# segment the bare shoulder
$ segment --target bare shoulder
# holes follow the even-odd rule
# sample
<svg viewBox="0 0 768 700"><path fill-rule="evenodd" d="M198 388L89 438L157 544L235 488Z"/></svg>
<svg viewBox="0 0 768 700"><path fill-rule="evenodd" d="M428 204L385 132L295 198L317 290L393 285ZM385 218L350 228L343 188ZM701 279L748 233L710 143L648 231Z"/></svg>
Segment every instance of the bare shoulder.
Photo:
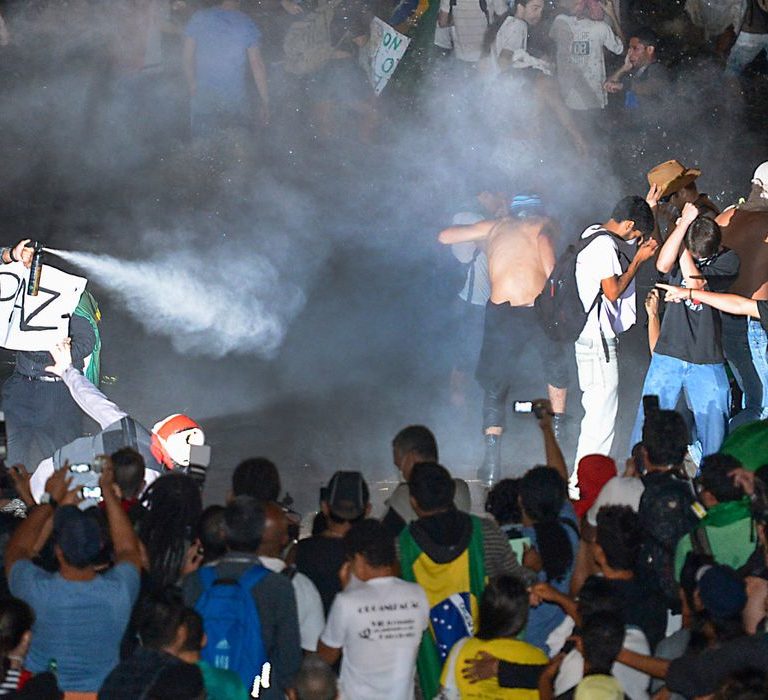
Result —
<svg viewBox="0 0 768 700"><path fill-rule="evenodd" d="M734 205L726 209L715 218L717 224L722 227L727 227L730 223L732 218L737 211L737 207Z"/></svg>
<svg viewBox="0 0 768 700"><path fill-rule="evenodd" d="M559 237L560 231L559 224L553 219L549 217L540 217L538 223L539 230L537 235L541 238L545 238L551 241Z"/></svg>

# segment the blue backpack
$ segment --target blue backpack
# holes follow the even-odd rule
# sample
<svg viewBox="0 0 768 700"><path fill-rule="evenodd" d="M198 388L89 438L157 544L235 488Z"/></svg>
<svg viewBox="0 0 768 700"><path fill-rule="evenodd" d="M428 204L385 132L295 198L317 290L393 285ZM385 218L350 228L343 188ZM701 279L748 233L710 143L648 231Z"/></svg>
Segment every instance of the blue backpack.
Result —
<svg viewBox="0 0 768 700"><path fill-rule="evenodd" d="M252 593L252 588L265 577L269 570L257 563L237 578L219 578L215 566L203 567L198 572L204 591L195 604L195 608L202 617L207 641L201 655L204 661L217 668L230 670L237 673L249 689L254 686L254 680L258 677L262 681L263 670L268 660L262 636L260 618Z"/></svg>

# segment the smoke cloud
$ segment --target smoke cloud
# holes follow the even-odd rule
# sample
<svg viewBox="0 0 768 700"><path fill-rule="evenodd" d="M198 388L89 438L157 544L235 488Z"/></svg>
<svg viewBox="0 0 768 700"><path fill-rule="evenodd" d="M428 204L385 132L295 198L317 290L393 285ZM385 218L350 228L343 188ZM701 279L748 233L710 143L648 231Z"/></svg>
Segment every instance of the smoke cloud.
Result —
<svg viewBox="0 0 768 700"><path fill-rule="evenodd" d="M106 255L47 249L52 253L83 269L90 279L116 295L130 314L144 326L148 333L168 336L177 352L218 358L231 353L252 353L266 359L274 358L285 337L288 324L305 304L303 290L284 279L272 263L264 257L254 253L218 263L206 263L186 249L145 261L125 261Z"/></svg>

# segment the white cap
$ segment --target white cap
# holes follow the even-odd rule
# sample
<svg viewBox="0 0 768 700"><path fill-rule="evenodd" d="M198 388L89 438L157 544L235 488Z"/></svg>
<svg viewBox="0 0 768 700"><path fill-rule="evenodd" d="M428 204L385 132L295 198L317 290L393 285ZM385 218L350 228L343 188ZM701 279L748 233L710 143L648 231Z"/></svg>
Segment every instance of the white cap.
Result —
<svg viewBox="0 0 768 700"><path fill-rule="evenodd" d="M759 165L755 171L753 175L752 182L761 186L763 190L768 191L768 160Z"/></svg>

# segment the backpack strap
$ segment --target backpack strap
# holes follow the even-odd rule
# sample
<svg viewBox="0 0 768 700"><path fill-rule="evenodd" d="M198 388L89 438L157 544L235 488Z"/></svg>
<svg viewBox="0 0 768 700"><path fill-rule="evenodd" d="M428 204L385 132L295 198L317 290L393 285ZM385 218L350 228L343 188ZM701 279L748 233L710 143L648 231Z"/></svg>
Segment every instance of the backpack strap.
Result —
<svg viewBox="0 0 768 700"><path fill-rule="evenodd" d="M471 260L469 264L470 265L468 283L467 303L471 304L474 297L474 283L476 275L476 262L481 252L480 248L476 246Z"/></svg>
<svg viewBox="0 0 768 700"><path fill-rule="evenodd" d="M198 571L198 576L204 592L208 590L218 583L236 583L249 590L259 583L266 575L270 571L260 563L256 563L241 574L238 579L220 578L217 570L217 566L207 566L201 567Z"/></svg>
<svg viewBox="0 0 768 700"><path fill-rule="evenodd" d="M270 571L260 563L256 563L242 574L238 579L238 583L244 588L249 591L263 579Z"/></svg>
<svg viewBox="0 0 768 700"><path fill-rule="evenodd" d="M199 568L198 572L198 576L204 592L210 589L215 583L218 577L215 566L204 566Z"/></svg>
<svg viewBox="0 0 768 700"><path fill-rule="evenodd" d="M601 285L593 302L587 311L587 318L597 306L598 325L601 341L606 363L610 362L609 348L606 337L600 324L600 311L604 294ZM581 239L581 245L579 253L586 249L595 239L601 236L609 236L615 239L615 235L606 229L601 227L601 228L586 238ZM617 249L616 252L621 266L621 256L628 260L627 256L621 251Z"/></svg>
<svg viewBox="0 0 768 700"><path fill-rule="evenodd" d="M479 0L479 6L481 10L485 16L487 24L490 26L491 22L488 7L487 0ZM453 16L453 8L457 5L457 0L450 0L448 13L451 20Z"/></svg>

